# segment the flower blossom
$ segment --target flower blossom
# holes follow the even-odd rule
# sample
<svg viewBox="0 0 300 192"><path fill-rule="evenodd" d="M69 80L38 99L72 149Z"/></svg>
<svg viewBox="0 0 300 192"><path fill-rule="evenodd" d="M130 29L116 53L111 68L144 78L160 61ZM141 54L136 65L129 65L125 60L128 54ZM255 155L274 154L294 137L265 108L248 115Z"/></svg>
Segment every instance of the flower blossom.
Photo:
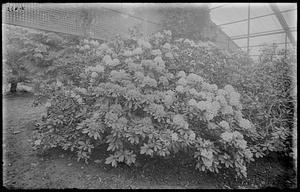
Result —
<svg viewBox="0 0 300 192"><path fill-rule="evenodd" d="M180 93L184 93L184 91L185 91L183 86L179 85L176 87L176 91Z"/></svg>
<svg viewBox="0 0 300 192"><path fill-rule="evenodd" d="M185 78L180 78L177 83L178 83L178 85L186 86L187 84L187 82Z"/></svg>
<svg viewBox="0 0 300 192"><path fill-rule="evenodd" d="M188 101L188 105L191 106L196 106L197 104L196 100L195 99L191 99Z"/></svg>
<svg viewBox="0 0 300 192"><path fill-rule="evenodd" d="M235 106L239 105L240 95L239 93L235 92L231 92L229 96L230 97L229 102L230 105Z"/></svg>
<svg viewBox="0 0 300 192"><path fill-rule="evenodd" d="M228 93L235 92L234 88L230 85L226 85L224 88L224 90Z"/></svg>
<svg viewBox="0 0 300 192"><path fill-rule="evenodd" d="M242 118L239 122L240 127L241 127L245 129L250 129L252 126L251 122L249 120Z"/></svg>
<svg viewBox="0 0 300 192"><path fill-rule="evenodd" d="M186 129L188 128L188 124L184 119L182 115L178 114L173 117L173 122L174 124Z"/></svg>
<svg viewBox="0 0 300 192"><path fill-rule="evenodd" d="M172 59L174 58L173 54L171 52L167 52L166 54L165 52L165 57Z"/></svg>
<svg viewBox="0 0 300 192"><path fill-rule="evenodd" d="M154 55L161 55L163 53L158 49L154 50L152 50L151 54Z"/></svg>
<svg viewBox="0 0 300 192"><path fill-rule="evenodd" d="M171 45L169 43L165 43L163 46L163 48L168 49L168 50L171 49Z"/></svg>
<svg viewBox="0 0 300 192"><path fill-rule="evenodd" d="M199 75L197 75L192 73L188 75L187 78L187 82L190 84L195 84L203 82L202 76L201 78Z"/></svg>
<svg viewBox="0 0 300 192"><path fill-rule="evenodd" d="M138 55L142 54L143 52L141 48L139 47L138 47L132 51L133 54Z"/></svg>
<svg viewBox="0 0 300 192"><path fill-rule="evenodd" d="M172 135L172 139L173 141L177 141L178 140L178 136L177 133L173 133Z"/></svg>
<svg viewBox="0 0 300 192"><path fill-rule="evenodd" d="M230 130L230 126L228 122L223 120L219 123L220 126L227 130Z"/></svg>
<svg viewBox="0 0 300 192"><path fill-rule="evenodd" d="M223 133L222 132L221 137L222 139L227 142L231 142L233 138L233 134L230 132L227 131Z"/></svg>
<svg viewBox="0 0 300 192"><path fill-rule="evenodd" d="M103 58L103 62L107 65L111 65L113 61L112 60L110 55L105 55Z"/></svg>
<svg viewBox="0 0 300 192"><path fill-rule="evenodd" d="M186 76L186 75L184 71L179 71L177 75L177 77L185 78Z"/></svg>

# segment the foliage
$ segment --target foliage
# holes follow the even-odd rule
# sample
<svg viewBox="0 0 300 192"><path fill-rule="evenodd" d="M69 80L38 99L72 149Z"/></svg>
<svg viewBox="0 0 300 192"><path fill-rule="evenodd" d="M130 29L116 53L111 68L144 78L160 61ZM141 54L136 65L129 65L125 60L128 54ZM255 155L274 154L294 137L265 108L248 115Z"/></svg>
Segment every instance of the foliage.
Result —
<svg viewBox="0 0 300 192"><path fill-rule="evenodd" d="M241 95L241 101L243 105L243 114L254 123L259 135L251 142L250 149L255 153L255 157L262 157L272 151L278 152L282 152L286 155L293 155L292 151L293 147L292 142L294 116L295 96L292 92L295 92L295 84L292 80L296 77L292 70L295 68L295 60L290 52L279 50L275 46L262 49L258 64L241 52L229 52L221 49L212 43L208 42L204 43L200 42L201 46L197 46L194 42L186 39L179 39L175 42L178 47L174 53L176 62L175 69L187 72L197 71L199 74L210 82L222 86L229 84L233 85ZM185 63L191 63L191 65L185 65Z"/></svg>
<svg viewBox="0 0 300 192"><path fill-rule="evenodd" d="M160 15L162 15L162 23L163 29L168 29L172 31L173 37L174 39L183 38L188 38L195 41L201 40L205 40L204 31L204 27L208 27L210 19L209 14L209 10L208 6L203 5L195 7L188 5L185 7L163 7L158 10Z"/></svg>
<svg viewBox="0 0 300 192"><path fill-rule="evenodd" d="M166 157L178 152L183 151L194 156L196 168L202 171L218 172L222 168L233 168L239 176L246 176L246 163L254 160L247 141L256 138L257 134L255 128L251 122L243 117L239 93L229 84L222 87L210 83L196 71L188 71L194 64L185 58L189 57L188 53L180 52L179 47L172 40L171 31L164 31L154 35L148 40L134 37L128 40L123 40L119 37L110 42L100 44L96 41L83 40L75 49L68 61L73 67L63 68L62 73L74 74L65 76L68 80L61 80L55 77L50 80L42 81L39 95L48 97L46 105L47 110L38 126L34 147L42 151L55 147L60 147L66 150L75 151L78 155L78 160L82 159L86 161L97 146L107 144L107 149L112 154L106 159L106 163L116 167L121 161L129 165L136 162L136 155L145 155ZM202 48L202 43L196 44L192 41L187 40L183 43L196 48ZM178 63L185 67L183 71L177 68ZM67 58L63 57L58 62L64 63Z"/></svg>
<svg viewBox="0 0 300 192"><path fill-rule="evenodd" d="M72 43L76 43L76 39L69 37L65 35L54 33L48 33L40 31L7 25L5 28L5 49L4 53L5 63L4 69L5 69L5 79L8 83L31 82L35 80L38 81L38 78L45 78L45 73L47 73L50 68L55 68L53 63L62 55L68 50Z"/></svg>

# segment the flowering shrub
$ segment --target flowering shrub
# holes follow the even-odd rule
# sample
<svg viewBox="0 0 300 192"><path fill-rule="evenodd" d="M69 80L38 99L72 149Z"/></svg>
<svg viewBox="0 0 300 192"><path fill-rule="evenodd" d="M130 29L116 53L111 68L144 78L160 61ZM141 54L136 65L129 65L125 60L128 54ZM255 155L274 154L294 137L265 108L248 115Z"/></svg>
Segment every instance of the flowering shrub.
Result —
<svg viewBox="0 0 300 192"><path fill-rule="evenodd" d="M47 113L43 115L37 131L34 147L41 150L57 147L76 152L78 156L78 160L82 159L87 162L94 148L105 143L108 145L107 150L111 152L105 163L117 166L121 161L129 165L135 163L137 155L161 156L165 157L180 151L185 151L194 155L196 168L202 171L218 172L222 168L233 168L239 176L246 176L246 163L255 160L246 140L257 137L256 130L252 123L243 116L239 93L229 84L221 88L214 84L208 83L206 79L195 73L185 70L178 70L176 66L177 58L185 58L189 54L177 52L178 47L171 41L171 31L165 31L156 34L148 40L144 39L135 39L123 40L119 38L111 42L100 44L95 41L84 40L81 44L77 46L71 58L67 55L57 62L68 62L74 68L65 68L63 79L54 78L46 84L42 81L43 87L38 94L48 96L48 102L46 103ZM182 60L182 64L188 69L193 63ZM194 44L197 48L200 44Z"/></svg>
<svg viewBox="0 0 300 192"><path fill-rule="evenodd" d="M230 102L234 102L240 97L243 105L243 114L256 126L259 137L252 137L250 147L256 158L262 157L272 151L278 152L282 152L287 155L293 155L292 151L293 147L292 142L294 116L295 96L291 93L295 90L293 82L295 75L293 71L295 64L292 54L273 50L273 54L279 55L277 57L270 55L270 51L263 51L258 64L253 61L244 54L238 51L229 53L228 51L219 48L211 42L202 42L196 43L187 39L179 39L175 41L176 48L173 53L176 63L173 67L178 70L183 70L186 72L196 72L210 83L218 85L220 87L230 84L234 86L240 94L239 96L233 96Z"/></svg>

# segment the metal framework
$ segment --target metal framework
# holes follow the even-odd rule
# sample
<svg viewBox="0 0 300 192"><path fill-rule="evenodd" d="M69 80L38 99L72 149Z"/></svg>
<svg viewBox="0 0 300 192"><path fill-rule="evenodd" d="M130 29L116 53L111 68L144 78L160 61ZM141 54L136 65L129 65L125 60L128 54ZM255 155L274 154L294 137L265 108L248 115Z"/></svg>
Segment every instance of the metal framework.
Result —
<svg viewBox="0 0 300 192"><path fill-rule="evenodd" d="M119 26L129 22L128 26L142 21L144 24L153 26L155 28L159 28L161 25L155 21L147 20L143 18L116 10L105 7L100 8L104 11L94 13L87 13L92 14L91 16L96 18L97 22L92 21L88 27L81 24L86 23L79 10L75 8L68 8L68 12L64 7L48 7L46 8L36 3L14 3L12 9L7 4L2 7L2 18L4 18L4 23L32 28L78 35L84 35L86 28L90 30L91 34L90 37L92 38L104 40L109 38L115 34L105 33L109 31L125 32L119 29ZM225 43L229 44L230 39L236 46L236 43L232 40L247 39L247 47L238 47L241 48L247 48L248 55L250 51L250 47L257 47L261 45L250 45L250 38L286 33L285 42L277 44L285 44L286 49L288 44L292 44L295 48L296 44L295 39L291 33L298 30L295 28L289 28L282 14L283 13L293 11L298 9L292 9L280 11L276 4L270 4L270 7L273 13L252 17L250 15L250 2L248 8L248 18L215 25L221 28L224 26L242 22L248 22L247 34L232 36L227 35L222 29L219 30L229 38ZM278 30L264 31L256 33L250 33L250 21L261 18L270 16L274 14L282 27L282 29ZM113 25L110 24L110 19L116 16L116 13L129 16L130 20L119 19L118 22ZM230 5L229 3L209 8L211 11L217 9ZM18 7L22 9L17 10ZM290 40L290 43L286 40Z"/></svg>
<svg viewBox="0 0 300 192"><path fill-rule="evenodd" d="M270 3L270 6L276 16L282 27L284 29L287 36L292 44L295 45L295 40L289 29L289 28L284 18L280 12L280 11L276 4L272 3L271 5Z"/></svg>
<svg viewBox="0 0 300 192"><path fill-rule="evenodd" d="M296 46L296 42L291 32L293 32L297 31L297 29L293 27L290 28L282 14L283 13L289 12L297 10L298 9L290 9L282 11L281 12L275 3L268 4L273 12L268 14L252 17L250 17L250 2L248 5L248 18L234 21L232 21L216 25L221 28L225 27L224 26L242 22L247 22L248 27L247 28L247 34L238 35L234 36L229 36L232 40L247 39L247 46L241 47L239 48L246 48L247 52L249 56L259 56L257 55L251 55L250 52L250 47L258 47L263 46L265 45L252 45L250 46L250 39L252 38L272 35L285 33L285 41L281 43L275 43L278 44L283 44L285 45L285 49L287 49L287 45L290 44L295 48ZM256 33L250 33L250 22L253 20L270 16L273 16L271 15L275 15L280 24L282 28L278 30L264 31ZM215 9L223 7L228 5L229 4L225 4L218 6L212 8L210 9ZM290 42L287 41L288 38Z"/></svg>

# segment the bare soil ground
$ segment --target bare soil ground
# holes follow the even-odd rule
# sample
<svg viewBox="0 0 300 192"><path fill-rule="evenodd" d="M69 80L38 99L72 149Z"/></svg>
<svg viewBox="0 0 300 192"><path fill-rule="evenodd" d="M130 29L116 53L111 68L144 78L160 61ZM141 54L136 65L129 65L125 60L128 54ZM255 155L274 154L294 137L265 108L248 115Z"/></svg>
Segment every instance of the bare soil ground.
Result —
<svg viewBox="0 0 300 192"><path fill-rule="evenodd" d="M295 171L284 164L277 160L265 158L257 161L249 166L248 179L242 180L235 180L233 175L223 174L202 173L195 170L193 162L179 154L174 158L169 159L147 158L138 158L138 165L130 167L124 164L113 169L110 165L104 164L105 159L108 155L104 147L96 150L100 153L93 155L89 164L82 162L77 162L74 155L61 150L55 149L51 150L48 154L39 155L31 148L31 141L35 122L45 110L43 106L37 107L32 107L33 96L29 93L19 93L16 95L7 96L3 97L3 118L4 122L3 131L3 183L5 187L22 189L63 188L98 189L115 188L128 189L133 188L154 189L152 188L161 189L170 188L177 189L196 188L200 189L231 188L262 188L270 186L283 188L290 187L295 187Z"/></svg>

